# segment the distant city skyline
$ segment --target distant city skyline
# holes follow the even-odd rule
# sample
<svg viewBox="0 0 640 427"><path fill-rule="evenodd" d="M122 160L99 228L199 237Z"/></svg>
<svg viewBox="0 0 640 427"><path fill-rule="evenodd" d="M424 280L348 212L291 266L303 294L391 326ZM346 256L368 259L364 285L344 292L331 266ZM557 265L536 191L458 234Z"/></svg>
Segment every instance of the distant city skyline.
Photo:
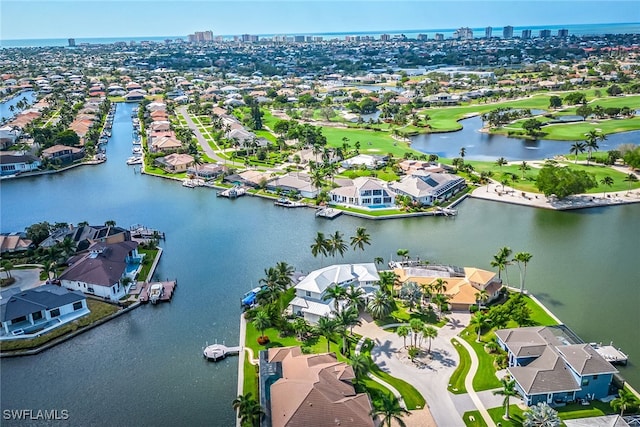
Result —
<svg viewBox="0 0 640 427"><path fill-rule="evenodd" d="M184 37L197 31L211 30L214 35L251 34L306 34L339 32L394 31L467 27L476 28L493 27L501 30L505 26L520 26L625 23L640 22L640 9L636 0L619 0L607 2L570 0L552 1L542 0L444 1L440 0L384 1L347 0L342 2L313 0L297 1L240 0L230 1L203 0L199 1L140 0L136 1L110 0L41 1L21 0L3 0L0 9L0 40L20 39L179 36Z"/></svg>

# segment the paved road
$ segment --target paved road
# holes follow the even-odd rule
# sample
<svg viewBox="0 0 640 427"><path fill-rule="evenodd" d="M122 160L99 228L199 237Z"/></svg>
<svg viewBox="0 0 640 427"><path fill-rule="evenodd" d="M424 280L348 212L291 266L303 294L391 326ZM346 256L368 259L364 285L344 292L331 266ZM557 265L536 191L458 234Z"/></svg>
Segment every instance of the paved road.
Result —
<svg viewBox="0 0 640 427"><path fill-rule="evenodd" d="M15 283L2 289L5 290L14 288L18 288L22 290L30 289L39 286L45 282L39 279L40 268L33 268L29 269L11 270L11 276L16 279ZM4 271L1 275L5 276Z"/></svg>
<svg viewBox="0 0 640 427"><path fill-rule="evenodd" d="M450 341L452 337L459 333L469 322L469 314L463 313L454 313L447 324L438 330L438 337L432 340L432 360L420 366L411 362L405 357L399 358L397 353L403 346L403 339L392 332L383 331L373 323L363 322L362 327L354 328L354 332L373 338L376 344L371 353L374 361L379 367L394 376L402 379L412 384L425 397L434 420L438 426L459 426L462 421L459 413L453 401L452 394L447 391L449 379L459 362L458 355ZM411 424L411 416L404 421Z"/></svg>

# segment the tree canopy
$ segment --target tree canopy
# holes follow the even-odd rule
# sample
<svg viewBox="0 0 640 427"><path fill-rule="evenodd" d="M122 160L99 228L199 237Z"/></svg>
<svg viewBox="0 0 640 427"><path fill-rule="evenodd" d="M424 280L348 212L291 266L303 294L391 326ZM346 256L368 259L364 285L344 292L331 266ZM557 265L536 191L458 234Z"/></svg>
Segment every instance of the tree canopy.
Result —
<svg viewBox="0 0 640 427"><path fill-rule="evenodd" d="M546 164L540 171L537 177L536 183L536 187L548 197L554 195L560 199L565 198L570 195L583 193L592 188L598 187L597 181L593 175L581 170L575 170L551 164Z"/></svg>

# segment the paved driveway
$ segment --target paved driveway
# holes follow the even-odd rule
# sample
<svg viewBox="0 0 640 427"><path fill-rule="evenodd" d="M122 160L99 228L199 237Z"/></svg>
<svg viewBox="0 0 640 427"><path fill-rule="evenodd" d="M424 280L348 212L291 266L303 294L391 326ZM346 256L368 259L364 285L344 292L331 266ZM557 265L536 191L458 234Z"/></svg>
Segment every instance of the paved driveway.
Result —
<svg viewBox="0 0 640 427"><path fill-rule="evenodd" d="M19 288L22 290L24 290L39 286L45 282L41 280L40 281L39 276L41 269L37 268L33 268L29 269L11 270L11 276L17 280L11 285L1 289L3 290L15 288ZM3 272L1 273L5 278L5 273Z"/></svg>

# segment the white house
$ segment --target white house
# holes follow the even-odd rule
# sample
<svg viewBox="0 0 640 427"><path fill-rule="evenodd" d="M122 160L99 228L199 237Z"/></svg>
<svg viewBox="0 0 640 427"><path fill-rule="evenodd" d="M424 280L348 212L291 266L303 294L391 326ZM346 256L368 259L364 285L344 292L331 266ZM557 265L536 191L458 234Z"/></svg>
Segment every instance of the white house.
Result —
<svg viewBox="0 0 640 427"><path fill-rule="evenodd" d="M41 333L82 317L90 312L87 306L86 297L80 292L68 290L55 285L44 285L29 290L11 289L0 294L0 338L13 337L31 338L36 333Z"/></svg>
<svg viewBox="0 0 640 427"><path fill-rule="evenodd" d="M431 205L435 202L441 202L446 200L456 194L466 186L465 180L459 176L445 173L432 173L424 171L416 171L411 175L407 175L401 178L400 182L393 182L388 185L396 194L408 195L415 201L423 205Z"/></svg>
<svg viewBox="0 0 640 427"><path fill-rule="evenodd" d="M362 263L360 264L342 264L329 266L311 272L295 286L296 294L289 307L294 314L303 316L309 323L317 323L320 317L333 317L332 311L335 306L334 299L324 300L327 288L337 285L345 288L352 285L363 290L365 298L375 292L378 288L377 282L380 278L374 263ZM346 303L342 302L341 307Z"/></svg>
<svg viewBox="0 0 640 427"><path fill-rule="evenodd" d="M351 168L364 166L368 169L373 169L377 168L386 164L386 157L382 156L363 154L359 154L355 156L347 159L346 159L341 162L342 167L347 168Z"/></svg>
<svg viewBox="0 0 640 427"><path fill-rule="evenodd" d="M138 243L133 241L123 241L123 242L108 244L100 242L94 244L84 253L72 258L69 266L60 276L61 285L68 289L79 291L114 301L119 301L128 291L122 282L125 277L133 278L136 266L140 264L141 258L137 251Z"/></svg>
<svg viewBox="0 0 640 427"><path fill-rule="evenodd" d="M19 154L16 152L0 152L0 175L11 175L38 170L41 165L41 161L33 155L27 154Z"/></svg>
<svg viewBox="0 0 640 427"><path fill-rule="evenodd" d="M11 126L4 126L0 128L0 150L11 146L15 144L17 140L20 136L22 132L19 128Z"/></svg>
<svg viewBox="0 0 640 427"><path fill-rule="evenodd" d="M364 177L359 177L351 181L351 185L347 185L331 190L329 193L332 203L357 206L366 207L391 207L395 206L395 194L388 186L386 182L376 178Z"/></svg>

